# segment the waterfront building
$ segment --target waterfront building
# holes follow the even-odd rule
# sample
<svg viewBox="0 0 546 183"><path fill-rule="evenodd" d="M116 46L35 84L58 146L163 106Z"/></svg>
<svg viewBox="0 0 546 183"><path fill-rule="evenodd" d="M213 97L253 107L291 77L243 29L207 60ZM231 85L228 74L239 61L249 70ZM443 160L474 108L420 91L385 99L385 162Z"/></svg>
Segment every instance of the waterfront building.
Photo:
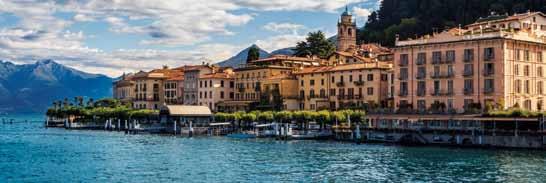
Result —
<svg viewBox="0 0 546 183"><path fill-rule="evenodd" d="M198 86L199 78L203 75L212 73L216 71L217 67L206 64L203 63L202 65L184 66L184 105L198 105L198 93L199 88Z"/></svg>
<svg viewBox="0 0 546 183"><path fill-rule="evenodd" d="M200 106L207 106L214 112L218 111L218 104L227 101L231 101L235 99L235 78L234 73L232 68L221 68L219 72L206 74L201 75L199 79L198 92L198 102Z"/></svg>
<svg viewBox="0 0 546 183"><path fill-rule="evenodd" d="M348 10L348 7L346 7L344 12L342 13L341 18L337 25L338 30L337 37L337 51L346 51L350 48L356 48L356 35L357 29L356 24Z"/></svg>
<svg viewBox="0 0 546 183"><path fill-rule="evenodd" d="M332 66L313 67L305 68L295 73L298 80L300 102L299 109L304 110L316 110L327 109L334 110L348 108L352 108L388 106L391 91L390 78L392 65L387 63L379 62L367 62L369 63L348 64Z"/></svg>
<svg viewBox="0 0 546 183"><path fill-rule="evenodd" d="M133 103L133 108L142 109L159 109L159 107L165 103L165 94L163 90L165 81L169 76L170 70L166 67L160 69L156 69L149 72L140 71L134 75L133 80L135 84L134 92L135 96Z"/></svg>
<svg viewBox="0 0 546 183"><path fill-rule="evenodd" d="M133 100L135 95L134 94L134 89L135 83L132 79L134 75L132 74L126 74L124 73L120 79L116 81L113 82L113 96L114 98L125 102L129 102Z"/></svg>
<svg viewBox="0 0 546 183"><path fill-rule="evenodd" d="M427 35L415 40L396 40L394 51L394 73L395 77L394 86L397 92L394 98L397 109L425 111L430 110L445 112L466 112L470 110L489 108L505 109L514 106L537 111L544 111L544 85L546 78L544 71L546 65L543 53L546 49L546 16L541 13L527 13L510 16L504 15L493 15L478 20L474 23L462 28L451 29L431 36Z"/></svg>
<svg viewBox="0 0 546 183"><path fill-rule="evenodd" d="M165 81L164 89L165 97L165 103L170 105L177 104L183 104L184 84L184 76L183 67L179 68L176 68L171 71L173 71Z"/></svg>

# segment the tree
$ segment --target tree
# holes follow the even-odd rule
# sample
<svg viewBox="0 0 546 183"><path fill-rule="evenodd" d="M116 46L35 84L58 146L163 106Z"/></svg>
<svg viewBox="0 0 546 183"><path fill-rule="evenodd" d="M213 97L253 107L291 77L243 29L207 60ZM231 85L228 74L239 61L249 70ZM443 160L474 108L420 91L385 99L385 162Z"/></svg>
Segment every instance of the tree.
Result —
<svg viewBox="0 0 546 183"><path fill-rule="evenodd" d="M332 43L327 40L323 32L319 31L315 32L311 32L307 35L306 41L298 42L296 48L293 50L297 53L294 54L297 56L303 57L308 56L317 56L321 58L325 58L327 57L335 51L335 47Z"/></svg>
<svg viewBox="0 0 546 183"><path fill-rule="evenodd" d="M249 48L246 62L249 63L253 61L258 60L260 57L260 52L259 48L255 45L254 45Z"/></svg>

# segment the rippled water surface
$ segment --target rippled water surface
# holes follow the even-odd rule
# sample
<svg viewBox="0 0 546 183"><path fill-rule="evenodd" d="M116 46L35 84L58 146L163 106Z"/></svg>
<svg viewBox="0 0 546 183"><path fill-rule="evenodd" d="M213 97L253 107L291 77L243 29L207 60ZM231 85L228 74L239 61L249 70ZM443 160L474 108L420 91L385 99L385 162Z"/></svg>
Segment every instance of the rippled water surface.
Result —
<svg viewBox="0 0 546 183"><path fill-rule="evenodd" d="M236 140L222 137L202 138L188 138L152 135L127 135L117 132L85 131L77 131L49 128L43 128L41 123L30 123L0 124L0 182L7 182L360 182L364 181L379 182L391 181L396 182L484 182L544 182L546 178L546 152L522 150L488 150L418 147L405 147L378 145L358 145L350 143L315 141L295 141L283 142L271 140Z"/></svg>

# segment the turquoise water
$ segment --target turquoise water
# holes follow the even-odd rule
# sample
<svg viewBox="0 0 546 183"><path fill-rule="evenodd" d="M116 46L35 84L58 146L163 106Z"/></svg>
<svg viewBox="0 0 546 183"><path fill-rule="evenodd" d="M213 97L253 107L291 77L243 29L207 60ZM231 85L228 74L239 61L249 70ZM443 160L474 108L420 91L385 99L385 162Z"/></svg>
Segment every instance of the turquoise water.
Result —
<svg viewBox="0 0 546 183"><path fill-rule="evenodd" d="M271 140L235 140L221 137L205 138L187 138L152 135L128 135L116 132L88 131L77 131L42 127L42 123L19 123L15 124L0 124L0 182L364 182L477 182L544 182L546 178L546 153L542 151L514 150L493 150L384 146L386 145L358 145L349 143L314 141L296 141L282 142Z"/></svg>

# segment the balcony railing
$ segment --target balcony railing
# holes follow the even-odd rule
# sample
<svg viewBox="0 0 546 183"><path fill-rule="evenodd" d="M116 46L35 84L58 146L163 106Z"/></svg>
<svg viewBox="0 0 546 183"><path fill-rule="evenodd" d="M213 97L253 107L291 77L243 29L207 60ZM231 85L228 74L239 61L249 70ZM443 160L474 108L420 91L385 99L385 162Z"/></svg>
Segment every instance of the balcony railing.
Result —
<svg viewBox="0 0 546 183"><path fill-rule="evenodd" d="M465 56L463 60L463 62L468 63L473 62L474 59L473 56Z"/></svg>
<svg viewBox="0 0 546 183"><path fill-rule="evenodd" d="M425 65L426 63L426 59L417 59L416 64L417 65Z"/></svg>
<svg viewBox="0 0 546 183"><path fill-rule="evenodd" d="M455 93L451 90L447 90L441 89L439 90L431 90L431 96L451 96Z"/></svg>
<svg viewBox="0 0 546 183"><path fill-rule="evenodd" d="M357 86L363 86L364 85L364 81L354 81L354 84Z"/></svg>
<svg viewBox="0 0 546 183"><path fill-rule="evenodd" d="M339 81L341 82L337 82L336 85L338 87L344 87L345 85L343 81Z"/></svg>
<svg viewBox="0 0 546 183"><path fill-rule="evenodd" d="M484 69L482 73L484 77L485 76L490 76L494 75L494 70L490 69Z"/></svg>
<svg viewBox="0 0 546 183"><path fill-rule="evenodd" d="M426 77L426 73L422 72L424 73L420 73L416 74L416 79L425 79Z"/></svg>
<svg viewBox="0 0 546 183"><path fill-rule="evenodd" d="M397 78L400 80L407 80L408 78L408 76L406 75L401 75Z"/></svg>
<svg viewBox="0 0 546 183"><path fill-rule="evenodd" d="M450 78L454 77L455 73L453 72L431 72L430 75L431 78L433 79Z"/></svg>
<svg viewBox="0 0 546 183"><path fill-rule="evenodd" d="M474 93L473 88L463 88L463 91L464 95L472 95Z"/></svg>
<svg viewBox="0 0 546 183"><path fill-rule="evenodd" d="M421 96L420 97L427 95L426 94L425 90L417 90L417 94L416 92L417 96Z"/></svg>
<svg viewBox="0 0 546 183"><path fill-rule="evenodd" d="M483 91L484 94L490 94L494 93L494 88L484 88Z"/></svg>
<svg viewBox="0 0 546 183"><path fill-rule="evenodd" d="M401 91L398 93L398 97L399 96L403 97L408 96L408 92L406 91Z"/></svg>
<svg viewBox="0 0 546 183"><path fill-rule="evenodd" d="M406 60L400 60L398 65L401 66L408 66L408 61Z"/></svg>
<svg viewBox="0 0 546 183"><path fill-rule="evenodd" d="M474 74L473 70L464 70L463 74L461 74L465 77L469 77L474 75Z"/></svg>

